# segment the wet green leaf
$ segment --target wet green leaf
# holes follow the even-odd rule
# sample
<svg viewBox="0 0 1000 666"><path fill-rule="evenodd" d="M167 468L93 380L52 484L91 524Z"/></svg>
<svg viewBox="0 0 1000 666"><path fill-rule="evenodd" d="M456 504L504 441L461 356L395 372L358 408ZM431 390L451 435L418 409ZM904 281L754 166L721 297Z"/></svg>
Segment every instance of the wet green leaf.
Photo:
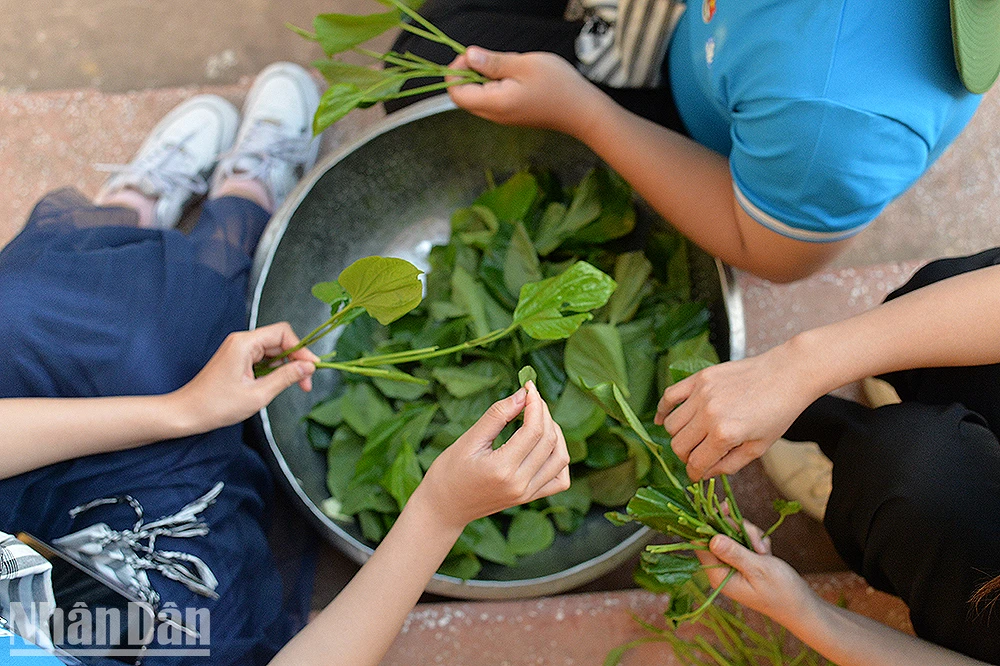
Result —
<svg viewBox="0 0 1000 666"><path fill-rule="evenodd" d="M339 83L330 86L323 94L316 112L313 118L313 132L316 137L330 126L364 103L365 95L356 85L348 83Z"/></svg>
<svg viewBox="0 0 1000 666"><path fill-rule="evenodd" d="M542 551L551 546L555 538L555 529L551 521L538 511L532 510L524 510L517 513L512 520L507 534L508 548L516 555L528 555Z"/></svg>
<svg viewBox="0 0 1000 666"><path fill-rule="evenodd" d="M530 336L537 339L559 339L570 336L581 323L593 316L588 312L604 305L615 288L615 283L609 276L585 262L579 261L559 276L522 286L518 304L512 319ZM564 316L566 311L580 314Z"/></svg>
<svg viewBox="0 0 1000 666"><path fill-rule="evenodd" d="M334 313L345 303L349 300L349 296L337 281L329 281L315 284L311 290L312 295L323 302L331 305L332 314Z"/></svg>
<svg viewBox="0 0 1000 666"><path fill-rule="evenodd" d="M389 403L382 398L370 384L350 384L343 394L341 408L342 418L354 431L366 438L378 424L392 419L395 413Z"/></svg>
<svg viewBox="0 0 1000 666"><path fill-rule="evenodd" d="M451 224L452 233L460 238L466 244L483 249L489 246L499 228L499 222L493 210L482 205L473 205L466 208L461 208L452 213Z"/></svg>
<svg viewBox="0 0 1000 666"><path fill-rule="evenodd" d="M706 331L696 337L681 341L672 346L665 357L668 368L677 368L670 370L669 385L679 381L675 376L683 378L709 365L716 364L720 360L717 353L709 340L709 332Z"/></svg>
<svg viewBox="0 0 1000 666"><path fill-rule="evenodd" d="M632 497L638 487L635 470L635 458L628 458L623 462L614 466L590 472L587 476L593 502L610 507L624 506Z"/></svg>
<svg viewBox="0 0 1000 666"><path fill-rule="evenodd" d="M686 358L670 364L668 367L670 375L671 383L676 383L708 367L715 364L703 358Z"/></svg>
<svg viewBox="0 0 1000 666"><path fill-rule="evenodd" d="M459 544L478 556L489 561L510 566L516 565L516 558L503 535L492 519L487 517L475 520L467 525L458 540Z"/></svg>
<svg viewBox="0 0 1000 666"><path fill-rule="evenodd" d="M469 580L474 578L480 571L482 566L477 557L471 553L466 553L458 555L449 555L438 570L438 574L459 578L463 580Z"/></svg>
<svg viewBox="0 0 1000 666"><path fill-rule="evenodd" d="M484 206L492 211L498 220L508 222L523 221L539 193L538 182L532 174L523 171L515 174L505 183L486 192L476 199L474 205Z"/></svg>
<svg viewBox="0 0 1000 666"><path fill-rule="evenodd" d="M573 241L579 243L602 243L625 235L632 231L636 223L636 216L632 201L632 188L621 176L606 167L594 170L595 185L598 199L601 203L601 212L596 220L579 230L573 237Z"/></svg>
<svg viewBox="0 0 1000 666"><path fill-rule="evenodd" d="M623 389L623 393L628 391L628 376L626 371L624 354L620 337L616 328L608 324L592 324L582 326L568 339L565 352L565 365L567 374L576 384L595 385L605 383L614 383Z"/></svg>
<svg viewBox="0 0 1000 666"><path fill-rule="evenodd" d="M607 322L614 325L630 321L636 313L643 298L651 289L649 278L652 272L652 265L641 251L620 254L615 261L614 278L618 285L607 304Z"/></svg>
<svg viewBox="0 0 1000 666"><path fill-rule="evenodd" d="M470 317L474 337L482 337L488 334L493 330L488 319L484 300L478 285L472 275L461 266L456 266L452 276L452 295L453 303L462 311Z"/></svg>
<svg viewBox="0 0 1000 666"><path fill-rule="evenodd" d="M342 409L342 397L337 397L318 404L307 414L306 418L316 423L330 428L334 428L343 422Z"/></svg>
<svg viewBox="0 0 1000 666"><path fill-rule="evenodd" d="M364 439L348 427L343 426L336 429L330 440L330 445L327 451L327 487L332 496L339 499L343 498L354 475L357 463L361 456L364 443Z"/></svg>
<svg viewBox="0 0 1000 666"><path fill-rule="evenodd" d="M627 350L628 358L628 373L629 403L637 414L644 416L654 408L659 396L656 392L656 351L653 342L653 333L652 322L649 318L635 320L617 326L623 350Z"/></svg>
<svg viewBox="0 0 1000 666"><path fill-rule="evenodd" d="M351 306L364 308L370 315L383 325L389 324L409 312L421 302L423 286L418 277L422 272L410 263L402 259L382 257L366 257L355 262L343 270L337 281L351 296Z"/></svg>
<svg viewBox="0 0 1000 666"><path fill-rule="evenodd" d="M534 368L529 365L525 365L518 373L518 381L521 386L524 387L528 381L532 381L533 383L537 383L537 374Z"/></svg>
<svg viewBox="0 0 1000 666"><path fill-rule="evenodd" d="M557 203L549 206L544 213L535 242L539 254L545 256L553 251L567 239L571 238L580 230L598 218L603 207L598 193L600 177L594 169L585 176L576 189L570 206L566 208Z"/></svg>
<svg viewBox="0 0 1000 666"><path fill-rule="evenodd" d="M379 515L375 512L371 510L362 510L357 516L360 528L365 539L377 543L383 539L387 532L383 523Z"/></svg>
<svg viewBox="0 0 1000 666"><path fill-rule="evenodd" d="M689 339L708 331L710 313L702 302L686 302L672 304L657 309L654 315L655 344L658 352L663 352L681 341Z"/></svg>
<svg viewBox="0 0 1000 666"><path fill-rule="evenodd" d="M494 366L488 363L476 362L464 367L442 367L434 368L432 372L433 377L443 385L451 395L457 398L465 398L497 385L504 377L493 370Z"/></svg>
<svg viewBox="0 0 1000 666"><path fill-rule="evenodd" d="M648 590L658 593L670 593L675 591L680 587L690 581L693 576L701 570L700 562L696 558L689 556L678 555L674 553L655 553L643 552L640 559L640 568L648 578L636 580Z"/></svg>
<svg viewBox="0 0 1000 666"><path fill-rule="evenodd" d="M409 402L415 400L428 393L430 389L429 384L419 384L407 381L398 381L391 379L377 377L372 379L373 384L382 394L388 398L401 400ZM389 366L382 366L386 368Z"/></svg>
<svg viewBox="0 0 1000 666"><path fill-rule="evenodd" d="M317 69L331 85L341 83L352 84L360 90L364 91L376 86L387 86L399 79L392 70L376 69L348 63L332 59L320 59L311 64Z"/></svg>
<svg viewBox="0 0 1000 666"><path fill-rule="evenodd" d="M552 417L560 425L567 442L575 441L584 442L599 429L606 422L606 416L603 410L592 400L574 383L568 383L552 409ZM571 463L579 460L571 458ZM586 453L586 446L582 449Z"/></svg>
<svg viewBox="0 0 1000 666"><path fill-rule="evenodd" d="M609 468L620 464L628 460L629 456L628 446L623 440L605 429L597 432L587 440L587 456L584 462L589 467L597 469Z"/></svg>
<svg viewBox="0 0 1000 666"><path fill-rule="evenodd" d="M408 441L404 441L399 453L382 480L382 485L396 501L400 510L402 509L422 479L423 475L413 445Z"/></svg>
<svg viewBox="0 0 1000 666"><path fill-rule="evenodd" d="M313 22L316 39L328 56L349 50L399 25L401 15L397 10L384 13L365 15L355 15L331 13L318 15Z"/></svg>
<svg viewBox="0 0 1000 666"><path fill-rule="evenodd" d="M539 281L543 278L538 257L523 224L519 221L514 224L514 230L507 250L503 273L505 285L511 293L518 293L525 284Z"/></svg>

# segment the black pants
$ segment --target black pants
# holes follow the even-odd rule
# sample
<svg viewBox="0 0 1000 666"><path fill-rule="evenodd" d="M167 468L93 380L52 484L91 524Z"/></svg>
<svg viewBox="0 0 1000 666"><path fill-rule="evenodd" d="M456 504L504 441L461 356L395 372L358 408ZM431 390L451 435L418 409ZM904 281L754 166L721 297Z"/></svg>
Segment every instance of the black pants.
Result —
<svg viewBox="0 0 1000 666"><path fill-rule="evenodd" d="M1000 365L909 370L884 376L897 390L903 403L874 409L826 395L807 409L786 434L789 439L817 441L833 463L833 489L825 516L825 524L841 557L874 587L901 597L908 606L917 636L989 663L1000 663L1000 617L991 617L990 609L974 609L968 599L977 588L1000 573ZM953 275L1000 264L999 247L970 257L941 260L928 264L887 300ZM999 316L994 312L983 312L984 317Z"/></svg>
<svg viewBox="0 0 1000 666"><path fill-rule="evenodd" d="M477 45L491 50L516 52L543 51L557 54L571 62L576 63L574 42L582 27L582 22L563 20L567 0L428 0L418 11L451 38L465 45ZM654 89L617 89L601 86L614 100L627 109L654 122L687 135L676 108L669 84L668 69L664 62L662 87ZM441 64L449 64L457 56L449 47L429 41L408 32L403 32L392 49L401 53L410 52ZM417 100L437 93L386 102L387 112L393 112ZM411 88L429 81L408 81L406 88Z"/></svg>

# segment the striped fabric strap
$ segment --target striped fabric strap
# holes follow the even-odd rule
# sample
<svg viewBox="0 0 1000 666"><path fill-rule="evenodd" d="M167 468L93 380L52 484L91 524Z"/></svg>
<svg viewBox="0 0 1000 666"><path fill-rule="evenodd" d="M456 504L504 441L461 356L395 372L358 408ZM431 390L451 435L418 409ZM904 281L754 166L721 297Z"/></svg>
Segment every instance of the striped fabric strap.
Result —
<svg viewBox="0 0 1000 666"><path fill-rule="evenodd" d="M50 570L51 566L48 561L34 550L11 535L0 532L0 580L11 580L21 578Z"/></svg>
<svg viewBox="0 0 1000 666"><path fill-rule="evenodd" d="M0 616L8 619L14 626L7 626L6 620L0 626L13 630L23 638L43 648L51 648L51 640L48 634L48 615L55 606L51 582L51 564L37 552L11 535L0 532Z"/></svg>
<svg viewBox="0 0 1000 666"><path fill-rule="evenodd" d="M583 0L585 24L576 40L575 49L578 61L578 69L590 80L616 88L651 88L661 85L663 63L671 35L685 9L683 0Z"/></svg>

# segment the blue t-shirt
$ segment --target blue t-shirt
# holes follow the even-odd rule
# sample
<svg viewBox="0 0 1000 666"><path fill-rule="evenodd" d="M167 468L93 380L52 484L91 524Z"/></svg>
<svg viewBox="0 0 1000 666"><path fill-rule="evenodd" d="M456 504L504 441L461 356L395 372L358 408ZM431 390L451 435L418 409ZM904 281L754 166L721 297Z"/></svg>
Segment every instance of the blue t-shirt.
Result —
<svg viewBox="0 0 1000 666"><path fill-rule="evenodd" d="M695 141L728 156L737 199L749 215L773 231L798 240L824 242L845 239L860 231L926 170L968 123L982 96L969 94L960 82L953 60L948 3L944 0L901 0L895 3L866 0L692 0L673 37L669 52L671 85L682 120Z"/></svg>

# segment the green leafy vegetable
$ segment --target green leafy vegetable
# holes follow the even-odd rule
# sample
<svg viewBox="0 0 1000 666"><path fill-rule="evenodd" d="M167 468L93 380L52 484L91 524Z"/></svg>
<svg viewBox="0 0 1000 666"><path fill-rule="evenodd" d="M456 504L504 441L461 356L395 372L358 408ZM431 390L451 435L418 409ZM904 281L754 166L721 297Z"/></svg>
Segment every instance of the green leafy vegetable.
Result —
<svg viewBox="0 0 1000 666"><path fill-rule="evenodd" d="M691 484L662 430L651 425L658 381L715 357L707 336L708 306L676 300L690 277L674 259L687 245L674 234L652 234L658 244L641 251L615 251L600 243L628 232L635 223L631 189L604 167L593 170L575 187L564 190L550 174L521 171L487 190L470 205L452 213L450 242L431 249L425 301L421 302L419 271L390 259L363 260L332 282L316 284L312 293L331 307L331 320L307 338L312 340L344 324L335 352L318 365L346 372L334 398L322 401L306 418L309 440L328 455L330 499L323 509L337 520L356 519L365 538L381 537L394 521L431 463L493 404L532 379L547 402L568 443L572 484L567 492L471 523L444 562L440 572L462 578L477 576L483 560L508 565L551 546L556 532L573 533L597 506L608 507L618 523L639 522L681 538L704 542L712 532L739 533L713 521L720 508L712 483ZM697 596L678 588L671 610L674 617L695 610ZM377 79L362 72L332 67L360 84ZM518 427L510 423L492 445L501 447ZM663 572L640 569L636 580L652 581ZM635 241L623 238L622 247L636 247Z"/></svg>
<svg viewBox="0 0 1000 666"><path fill-rule="evenodd" d="M592 385L610 383L623 387L626 393L628 381L624 353L618 330L609 324L593 324L580 327L567 341L565 355L566 372L573 381L581 385Z"/></svg>
<svg viewBox="0 0 1000 666"><path fill-rule="evenodd" d="M523 286L517 306L513 314L513 322L531 337L541 340L565 339L579 328L580 324L592 318L590 311L605 304L616 286L611 278L588 263L580 260L560 275ZM564 311L580 314L564 315Z"/></svg>
<svg viewBox="0 0 1000 666"><path fill-rule="evenodd" d="M511 522L508 532L508 546L515 555L530 555L541 551L551 546L555 538L555 530L551 521L539 511L531 510L522 510L517 513Z"/></svg>
<svg viewBox="0 0 1000 666"><path fill-rule="evenodd" d="M313 121L314 134L318 134L355 108L364 108L379 102L439 90L458 83L485 82L486 78L471 70L453 70L410 53L378 53L362 48L362 44L390 30L397 28L449 47L459 55L466 49L414 11L420 3L401 0L379 0L392 9L388 12L364 15L330 13L318 15L313 22L314 33L291 25L287 26L304 38L317 42L329 58L314 63L331 85L322 97ZM362 54L385 66L384 70L376 71L339 61L333 57L348 51ZM403 84L410 79L436 78L440 81L402 91ZM455 77L454 81L443 81L444 76Z"/></svg>
<svg viewBox="0 0 1000 666"><path fill-rule="evenodd" d="M342 271L337 281L350 296L349 307L365 309L368 314L384 325L389 324L410 311L419 304L422 298L423 286L417 277L423 273L407 261L401 259L377 257L366 257L355 262Z"/></svg>

